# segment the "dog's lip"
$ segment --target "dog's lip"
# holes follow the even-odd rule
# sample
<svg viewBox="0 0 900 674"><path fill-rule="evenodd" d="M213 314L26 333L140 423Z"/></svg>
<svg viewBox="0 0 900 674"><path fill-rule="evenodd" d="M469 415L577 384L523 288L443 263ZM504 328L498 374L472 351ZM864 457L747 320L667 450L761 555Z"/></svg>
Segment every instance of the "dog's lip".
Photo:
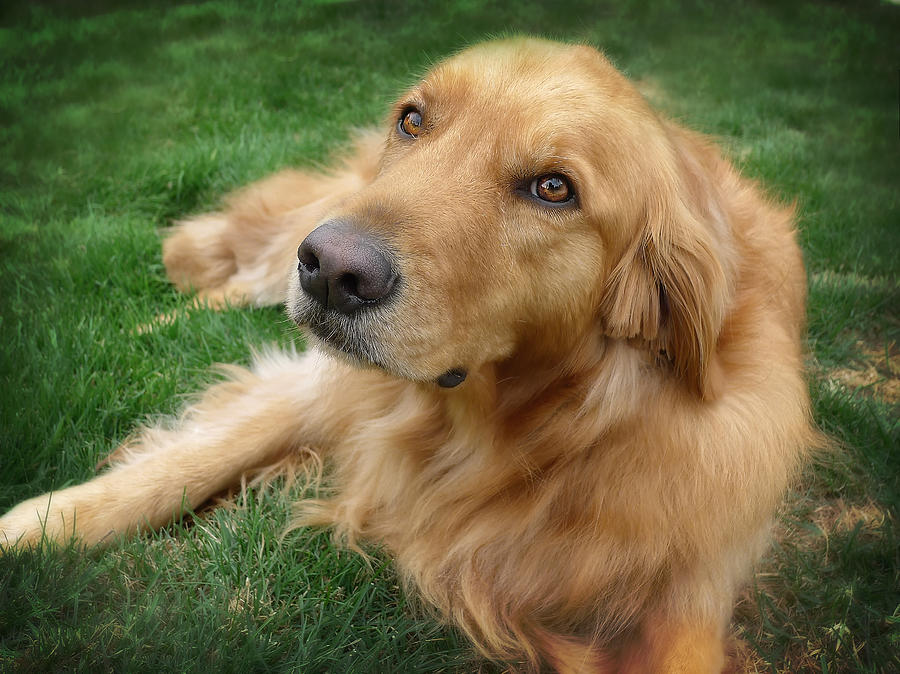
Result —
<svg viewBox="0 0 900 674"><path fill-rule="evenodd" d="M465 381L468 375L468 369L461 367L457 367L449 369L437 377L429 379L412 377L408 374L404 375L381 362L368 351L354 348L352 344L336 335L334 331L324 326L310 322L299 324L305 327L327 348L343 356L352 359L355 365L372 366L392 375L422 381L429 381L443 389L449 389L457 387Z"/></svg>
<svg viewBox="0 0 900 674"><path fill-rule="evenodd" d="M468 375L468 369L461 366L453 367L436 376L415 376L408 372L404 373L387 365L374 356L371 349L358 347L355 342L359 341L348 337L346 333L330 322L328 310L300 311L291 311L291 317L298 326L307 330L327 348L352 360L355 364L370 365L395 376L424 382L429 381L444 389L455 388L464 382Z"/></svg>
<svg viewBox="0 0 900 674"><path fill-rule="evenodd" d="M307 328L322 342L335 350L358 359L376 364L368 354L362 353L360 349L354 348L351 342L346 338L344 334L320 322L306 321L299 324Z"/></svg>
<svg viewBox="0 0 900 674"><path fill-rule="evenodd" d="M331 326L326 325L323 321L317 321L313 319L295 320L301 328L305 328L326 347L334 352L352 360L355 365L371 366L392 374L393 370L381 362L367 350L358 348L341 332L337 331Z"/></svg>

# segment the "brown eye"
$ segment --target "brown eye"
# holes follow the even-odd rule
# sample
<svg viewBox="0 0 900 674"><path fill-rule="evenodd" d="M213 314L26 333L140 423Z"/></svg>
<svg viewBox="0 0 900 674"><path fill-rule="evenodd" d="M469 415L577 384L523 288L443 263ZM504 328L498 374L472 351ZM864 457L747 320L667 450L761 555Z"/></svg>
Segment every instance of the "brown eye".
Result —
<svg viewBox="0 0 900 674"><path fill-rule="evenodd" d="M530 186L530 193L543 201L555 204L561 204L567 202L573 198L573 191L567 179L561 175L555 174L550 174L535 179Z"/></svg>
<svg viewBox="0 0 900 674"><path fill-rule="evenodd" d="M420 134L422 127L422 117L418 110L410 109L403 114L398 124L398 129L400 133L411 138L415 138Z"/></svg>

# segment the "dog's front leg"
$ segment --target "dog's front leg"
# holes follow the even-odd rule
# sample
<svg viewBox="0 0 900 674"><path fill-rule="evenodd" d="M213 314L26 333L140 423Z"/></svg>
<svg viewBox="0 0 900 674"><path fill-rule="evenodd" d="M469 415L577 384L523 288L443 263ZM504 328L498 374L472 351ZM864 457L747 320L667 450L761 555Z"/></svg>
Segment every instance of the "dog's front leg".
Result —
<svg viewBox="0 0 900 674"><path fill-rule="evenodd" d="M722 629L714 626L713 622L694 616L690 618L648 620L643 637L626 650L623 660L617 670L625 674L719 674L726 665L722 634Z"/></svg>
<svg viewBox="0 0 900 674"><path fill-rule="evenodd" d="M329 378L336 376L334 363L312 353L303 356L278 354L261 357L251 370L233 367L227 380L213 386L174 423L143 428L111 456L111 469L86 483L40 496L19 504L0 519L0 549L16 544L33 544L43 539L62 542L73 535L86 545L102 542L115 535L162 526L186 509L195 508L217 493L239 483L242 475L275 462L300 446L323 447L332 433L329 425L335 423Z"/></svg>

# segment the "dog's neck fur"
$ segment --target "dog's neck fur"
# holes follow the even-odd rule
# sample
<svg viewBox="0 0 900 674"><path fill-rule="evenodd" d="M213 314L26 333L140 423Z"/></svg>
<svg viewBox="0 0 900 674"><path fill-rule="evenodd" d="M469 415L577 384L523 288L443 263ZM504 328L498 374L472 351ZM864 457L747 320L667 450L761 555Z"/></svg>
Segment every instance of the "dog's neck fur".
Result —
<svg viewBox="0 0 900 674"><path fill-rule="evenodd" d="M455 390L433 392L445 413L450 433L459 428L480 429L480 437L471 439L488 450L493 446L518 449L517 459L528 473L549 468L553 463L596 445L599 439L623 423L631 423L640 410L641 390L651 383L657 385L672 374L654 362L648 349L638 348L624 340L605 337L599 327L594 327L549 351L523 347L512 357L498 363L485 364L470 375L469 382ZM630 391L631 400L622 400L622 390ZM616 391L615 405L609 404L609 396ZM572 423L560 424L560 419L569 419ZM565 437L557 437L564 428Z"/></svg>

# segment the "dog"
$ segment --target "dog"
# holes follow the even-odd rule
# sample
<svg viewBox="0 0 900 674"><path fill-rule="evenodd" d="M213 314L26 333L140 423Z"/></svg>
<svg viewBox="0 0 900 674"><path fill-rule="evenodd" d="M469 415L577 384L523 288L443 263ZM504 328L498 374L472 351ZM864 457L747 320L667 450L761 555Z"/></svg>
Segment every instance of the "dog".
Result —
<svg viewBox="0 0 900 674"><path fill-rule="evenodd" d="M362 132L351 155L330 172L283 171L231 196L224 211L180 221L163 244L163 259L173 284L209 305L287 303L288 316L307 328L312 345L305 353L269 353L210 388L176 420L143 428L113 454L110 469L84 484L26 501L0 518L0 539L7 547L76 538L88 545L165 523L270 466L315 452L328 466L329 497L301 502L301 524L331 527L350 546L376 541L392 555L404 584L465 633L482 655L533 672L719 672L726 665L725 638L735 596L764 550L777 505L815 440L804 374L805 273L791 209L774 203L733 168L710 141L660 116L601 53L590 47L513 37L468 48L436 66L394 104L382 132Z"/></svg>

